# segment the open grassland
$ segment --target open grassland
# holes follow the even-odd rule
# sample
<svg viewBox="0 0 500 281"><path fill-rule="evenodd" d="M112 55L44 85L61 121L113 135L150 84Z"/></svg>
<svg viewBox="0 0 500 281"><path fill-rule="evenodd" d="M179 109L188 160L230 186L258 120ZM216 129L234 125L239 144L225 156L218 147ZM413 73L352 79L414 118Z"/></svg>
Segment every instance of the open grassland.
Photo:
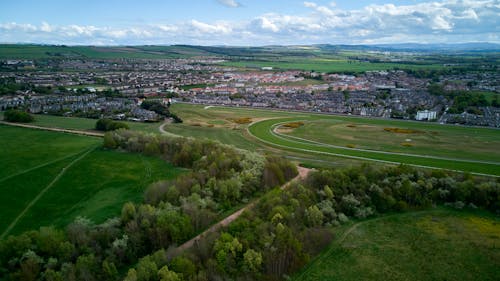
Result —
<svg viewBox="0 0 500 281"><path fill-rule="evenodd" d="M337 237L324 252L291 279L296 281L317 280L420 280L498 280L498 270L500 266L500 220L490 215L476 212L440 210L418 212L386 216L343 227L336 231Z"/></svg>
<svg viewBox="0 0 500 281"><path fill-rule="evenodd" d="M2 170L2 178L0 178L0 207L0 234L13 234L47 225L63 226L78 216L85 216L97 222L101 222L110 217L119 215L123 203L129 201L140 202L145 187L152 182L162 179L173 179L183 171L157 158L122 152L104 150L100 148L101 139L58 133L5 126L0 126L0 144L2 148L0 158L8 171Z"/></svg>
<svg viewBox="0 0 500 281"><path fill-rule="evenodd" d="M66 59L70 58L75 59L83 58L94 59L164 59L205 55L206 53L200 50L186 46L136 46L128 47L124 46L108 47L80 46L62 46L28 45L0 44L0 59Z"/></svg>
<svg viewBox="0 0 500 281"><path fill-rule="evenodd" d="M232 61L224 62L223 65L228 66L247 68L252 68L271 67L286 70L298 70L322 72L362 72L374 70L389 70L397 68L402 69L435 69L442 68L442 65L434 64L417 65L413 64L393 63L374 63L359 61L351 61L344 59L310 58L312 59L303 60L294 58L290 58L289 60L284 59L279 61L271 60L267 61L263 60L247 61Z"/></svg>
<svg viewBox="0 0 500 281"><path fill-rule="evenodd" d="M73 117L66 117L47 115L43 115L34 115L35 121L31 124L44 127L55 128L71 129L78 130L86 130L90 131L94 130L97 119L93 119ZM126 123L132 130L136 130L148 132L158 132L158 128L160 125L160 123L144 123L140 122L120 121Z"/></svg>
<svg viewBox="0 0 500 281"><path fill-rule="evenodd" d="M274 144L274 148L280 150L285 154L291 151L308 155L319 160L326 156L345 156L360 160L375 160L457 170L496 175L500 175L500 152L495 148L500 146L500 131L496 129L443 125L432 123L330 115L307 113L300 113L265 110L179 104L175 104L171 109L184 120L184 124L172 124L165 127L167 131L185 136L205 137L236 145L245 148L269 148L269 144ZM278 135L272 132L275 124L293 122L295 121L306 121L303 126L286 129L286 134ZM251 118L253 123L247 132L248 124L238 124L233 121L244 118ZM255 144L249 133L264 141L262 144ZM301 137L305 140L296 139L291 137ZM333 131L340 127L340 132ZM394 130L384 130L391 127Z"/></svg>
<svg viewBox="0 0 500 281"><path fill-rule="evenodd" d="M461 159L459 150L454 158L446 158L427 154L423 155L415 154L406 154L383 151L364 150L355 148L332 145L327 145L315 142L305 139L290 138L285 135L276 134L274 130L278 125L298 121L310 121L317 120L320 116L312 116L308 118L287 118L266 120L255 123L249 127L249 132L258 139L270 145L273 145L283 149L288 149L316 154L321 154L334 155L396 164L401 163L424 167L440 168L452 170L471 172L479 174L500 175L500 163L494 162L483 162L470 159ZM465 130L472 128L461 128ZM388 133L384 131L380 133ZM476 132L469 132L472 134ZM494 131L499 133L500 131Z"/></svg>
<svg viewBox="0 0 500 281"><path fill-rule="evenodd" d="M350 118L320 118L311 119L302 126L285 132L288 135L327 144L365 149L415 154L484 161L500 162L500 151L496 148L500 147L500 130L484 128L467 128L456 126L445 126L437 124L410 122L400 122L389 120Z"/></svg>

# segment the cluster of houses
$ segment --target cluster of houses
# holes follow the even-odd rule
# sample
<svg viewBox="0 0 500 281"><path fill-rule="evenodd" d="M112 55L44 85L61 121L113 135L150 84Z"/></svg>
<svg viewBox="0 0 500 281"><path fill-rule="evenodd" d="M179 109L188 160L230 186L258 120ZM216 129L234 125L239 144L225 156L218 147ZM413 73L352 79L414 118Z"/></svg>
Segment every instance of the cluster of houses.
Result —
<svg viewBox="0 0 500 281"><path fill-rule="evenodd" d="M295 71L278 71L267 68L262 70L238 71L217 65L220 60L207 58L202 59L141 60L137 59L117 60L95 60L67 59L54 62L58 68L76 70L72 71L9 71L0 72L0 78L8 78L16 82L38 87L43 86L53 88L52 93L42 95L34 91L17 92L6 96L0 96L0 111L9 108L23 106L33 113L54 112L68 113L96 111L106 114L115 114L116 118L133 118L137 120L156 120L160 117L153 112L140 108L139 98L171 94L181 101L202 104L241 106L347 114L366 116L388 117L422 120L437 120L444 122L474 124L483 124L499 127L498 112L495 108L481 109L485 113L481 116L470 114L455 115L447 114L445 110L452 102L441 96L431 96L427 90L430 80L412 76L403 71L369 71L358 75L335 74ZM450 75L445 77L439 77L446 89L475 89L499 91L500 74L493 72L486 72L481 74ZM29 61L6 61L8 65L36 67L36 63ZM120 95L112 98L98 94L105 89L110 89ZM86 95L75 95L71 93L77 88L87 87Z"/></svg>

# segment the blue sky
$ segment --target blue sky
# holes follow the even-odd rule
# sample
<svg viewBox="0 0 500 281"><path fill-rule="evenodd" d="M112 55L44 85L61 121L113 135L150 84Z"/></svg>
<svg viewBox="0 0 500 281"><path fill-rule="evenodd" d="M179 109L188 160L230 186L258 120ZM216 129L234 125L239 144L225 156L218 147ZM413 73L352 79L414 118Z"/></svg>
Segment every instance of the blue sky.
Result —
<svg viewBox="0 0 500 281"><path fill-rule="evenodd" d="M399 43L406 42L431 43L453 43L486 41L499 43L500 39L500 0L355 0L324 1L264 0L189 0L177 1L143 0L139 1L121 0L64 0L17 0L0 2L0 43L38 43L84 45L172 44L233 45L304 44L326 43L343 44Z"/></svg>

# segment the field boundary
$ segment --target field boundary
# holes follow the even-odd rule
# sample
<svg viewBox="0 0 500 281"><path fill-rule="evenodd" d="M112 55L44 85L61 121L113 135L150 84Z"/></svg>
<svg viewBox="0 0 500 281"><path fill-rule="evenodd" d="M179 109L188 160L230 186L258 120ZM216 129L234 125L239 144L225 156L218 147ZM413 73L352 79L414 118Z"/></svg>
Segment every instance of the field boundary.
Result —
<svg viewBox="0 0 500 281"><path fill-rule="evenodd" d="M50 131L68 133L87 136L96 137L104 137L104 133L80 130L67 129L57 128L53 128L40 126L27 124L17 123L8 122L4 121L0 121L0 124L4 124L5 125L21 127L35 129Z"/></svg>
<svg viewBox="0 0 500 281"><path fill-rule="evenodd" d="M97 146L93 146L81 155L77 158L72 161L67 165L61 169L61 170L51 182L42 190L36 196L21 212L11 223L0 236L0 241L16 226L19 221L29 210L33 205L37 203L40 198L63 176L69 168L79 161L84 158L90 153L95 150Z"/></svg>

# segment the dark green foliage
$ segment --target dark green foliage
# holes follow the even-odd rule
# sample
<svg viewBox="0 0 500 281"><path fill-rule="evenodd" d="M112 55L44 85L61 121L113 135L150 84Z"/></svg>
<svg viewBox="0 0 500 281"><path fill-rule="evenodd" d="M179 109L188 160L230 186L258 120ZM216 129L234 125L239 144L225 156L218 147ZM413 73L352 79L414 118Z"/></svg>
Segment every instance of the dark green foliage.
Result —
<svg viewBox="0 0 500 281"><path fill-rule="evenodd" d="M34 121L34 117L28 113L23 111L10 109L12 110L9 110L5 111L4 116L4 120L10 122L18 122L25 123L32 122Z"/></svg>
<svg viewBox="0 0 500 281"><path fill-rule="evenodd" d="M141 107L144 109L148 110L153 111L156 113L165 117L170 117L173 119L175 123L182 123L183 121L182 119L175 114L170 112L168 106L171 104L165 105L159 101L153 100L146 100L142 102Z"/></svg>
<svg viewBox="0 0 500 281"><path fill-rule="evenodd" d="M112 131L120 129L124 129L128 130L130 128L129 127L126 123L114 121L110 119L99 119L96 123L95 128L96 130L103 131Z"/></svg>

